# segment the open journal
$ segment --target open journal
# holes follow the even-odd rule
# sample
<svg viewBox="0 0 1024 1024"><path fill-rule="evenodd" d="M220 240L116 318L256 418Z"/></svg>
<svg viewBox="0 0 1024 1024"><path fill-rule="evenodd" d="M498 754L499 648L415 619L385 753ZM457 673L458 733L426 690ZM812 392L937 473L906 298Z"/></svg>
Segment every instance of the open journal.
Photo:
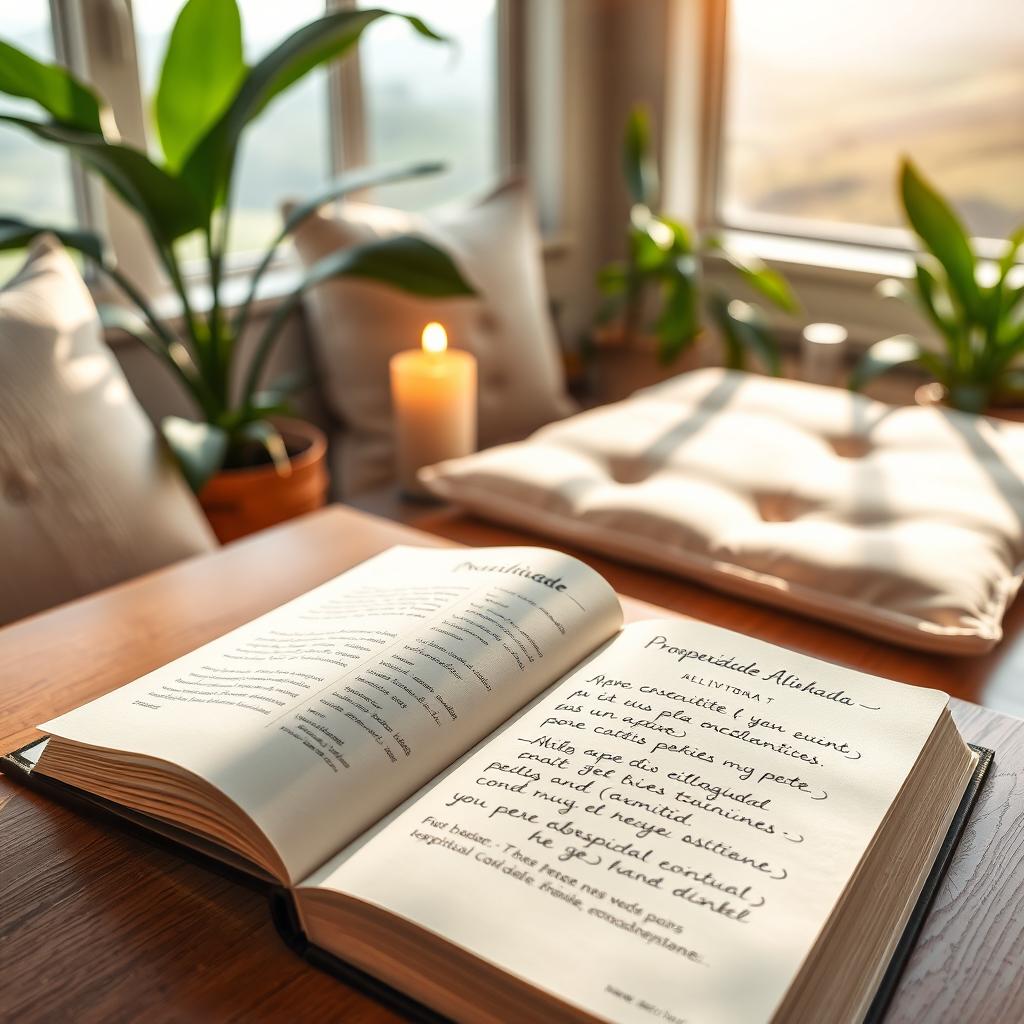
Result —
<svg viewBox="0 0 1024 1024"><path fill-rule="evenodd" d="M627 625L612 587L579 560L539 548L391 549L257 620L40 728L50 737L25 753L35 775L102 799L128 817L266 880L285 891L303 941L457 1021L756 1022L861 1020L871 1003L975 774L978 755L960 738L942 693L884 681L701 623L669 618Z"/></svg>

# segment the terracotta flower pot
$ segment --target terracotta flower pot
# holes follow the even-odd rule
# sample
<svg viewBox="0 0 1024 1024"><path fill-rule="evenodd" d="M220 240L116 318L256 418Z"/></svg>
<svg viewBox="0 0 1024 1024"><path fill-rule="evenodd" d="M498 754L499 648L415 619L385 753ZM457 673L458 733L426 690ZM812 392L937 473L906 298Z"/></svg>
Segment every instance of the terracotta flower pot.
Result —
<svg viewBox="0 0 1024 1024"><path fill-rule="evenodd" d="M275 420L291 455L289 475L280 475L272 464L248 468L223 470L210 479L197 497L218 539L225 543L322 507L326 501L328 478L326 467L326 437L317 427L303 420Z"/></svg>
<svg viewBox="0 0 1024 1024"><path fill-rule="evenodd" d="M660 364L657 355L659 342L656 336L639 330L627 338L620 324L612 323L596 330L592 337L592 361L596 388L602 402L620 401L638 390L661 382L693 369L720 364L720 355L717 344L704 333L670 365Z"/></svg>

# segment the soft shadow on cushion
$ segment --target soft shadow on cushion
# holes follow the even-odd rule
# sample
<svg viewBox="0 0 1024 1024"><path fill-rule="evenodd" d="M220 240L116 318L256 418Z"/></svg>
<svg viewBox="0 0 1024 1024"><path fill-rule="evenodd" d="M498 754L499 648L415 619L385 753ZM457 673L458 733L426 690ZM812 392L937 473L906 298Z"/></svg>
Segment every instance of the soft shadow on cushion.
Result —
<svg viewBox="0 0 1024 1024"><path fill-rule="evenodd" d="M630 561L687 576L727 591L930 651L969 654L984 652L1000 639L1002 615L1019 588L1024 560L1024 426L946 410L889 406L837 389L710 369L689 373L640 392L624 402L595 409L541 429L529 439L428 468L422 476L436 493L488 517Z"/></svg>
<svg viewBox="0 0 1024 1024"><path fill-rule="evenodd" d="M308 219L294 236L297 250L306 266L340 248L403 232L419 233L448 251L480 293L475 299L423 299L368 280L332 280L313 289L306 298L324 390L333 413L347 428L344 479L334 481L335 492L350 495L394 478L388 359L396 352L419 346L422 327L434 319L445 324L451 346L472 351L479 361L479 446L485 447L515 439L576 410L566 393L556 337L549 313L535 212L524 184L512 181L473 207L445 219L431 219L384 208L350 203L338 214L319 213Z"/></svg>
<svg viewBox="0 0 1024 1024"><path fill-rule="evenodd" d="M96 308L73 262L54 238L37 239L22 270L0 292L0 543L4 580L0 588L0 622L7 622L216 546L200 509L159 442L156 432L134 398L114 357L105 344Z"/></svg>

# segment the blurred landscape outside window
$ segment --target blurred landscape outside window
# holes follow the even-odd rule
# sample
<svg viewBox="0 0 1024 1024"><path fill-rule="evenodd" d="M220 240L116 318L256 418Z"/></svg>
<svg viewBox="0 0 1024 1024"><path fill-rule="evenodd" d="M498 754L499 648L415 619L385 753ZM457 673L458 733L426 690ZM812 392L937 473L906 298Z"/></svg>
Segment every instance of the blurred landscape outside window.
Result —
<svg viewBox="0 0 1024 1024"><path fill-rule="evenodd" d="M892 233L903 225L895 184L900 157L906 153L951 201L975 237L1004 238L1024 221L1024 7L1020 0L929 0L928 4L907 0L732 0L729 9L725 64L725 101L718 200L720 220L733 227L761 227L789 234L906 244L906 236Z"/></svg>
<svg viewBox="0 0 1024 1024"><path fill-rule="evenodd" d="M451 39L451 45L439 45L418 36L405 22L385 21L370 29L360 44L360 68L363 88L368 160L371 165L436 158L450 165L444 174L378 190L380 202L414 211L476 193L494 183L499 170L498 20L496 0L409 0L400 7L403 12L420 16L435 30ZM360 7L377 6L372 0L360 0Z"/></svg>

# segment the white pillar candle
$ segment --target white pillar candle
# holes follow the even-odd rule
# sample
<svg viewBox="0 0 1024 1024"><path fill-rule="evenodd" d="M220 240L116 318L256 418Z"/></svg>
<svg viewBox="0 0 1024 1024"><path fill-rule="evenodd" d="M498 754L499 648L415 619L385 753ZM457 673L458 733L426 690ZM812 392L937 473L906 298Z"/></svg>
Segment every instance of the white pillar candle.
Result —
<svg viewBox="0 0 1024 1024"><path fill-rule="evenodd" d="M847 332L841 325L823 322L808 324L804 329L802 338L801 375L804 380L812 383L834 385L839 384L844 361Z"/></svg>
<svg viewBox="0 0 1024 1024"><path fill-rule="evenodd" d="M430 323L422 330L421 349L400 352L390 359L391 389L395 431L398 479L403 492L423 497L429 493L417 479L417 471L422 467L447 459L470 454L476 449L477 417L477 366L475 357L468 352L448 349L446 332L440 323Z"/></svg>

